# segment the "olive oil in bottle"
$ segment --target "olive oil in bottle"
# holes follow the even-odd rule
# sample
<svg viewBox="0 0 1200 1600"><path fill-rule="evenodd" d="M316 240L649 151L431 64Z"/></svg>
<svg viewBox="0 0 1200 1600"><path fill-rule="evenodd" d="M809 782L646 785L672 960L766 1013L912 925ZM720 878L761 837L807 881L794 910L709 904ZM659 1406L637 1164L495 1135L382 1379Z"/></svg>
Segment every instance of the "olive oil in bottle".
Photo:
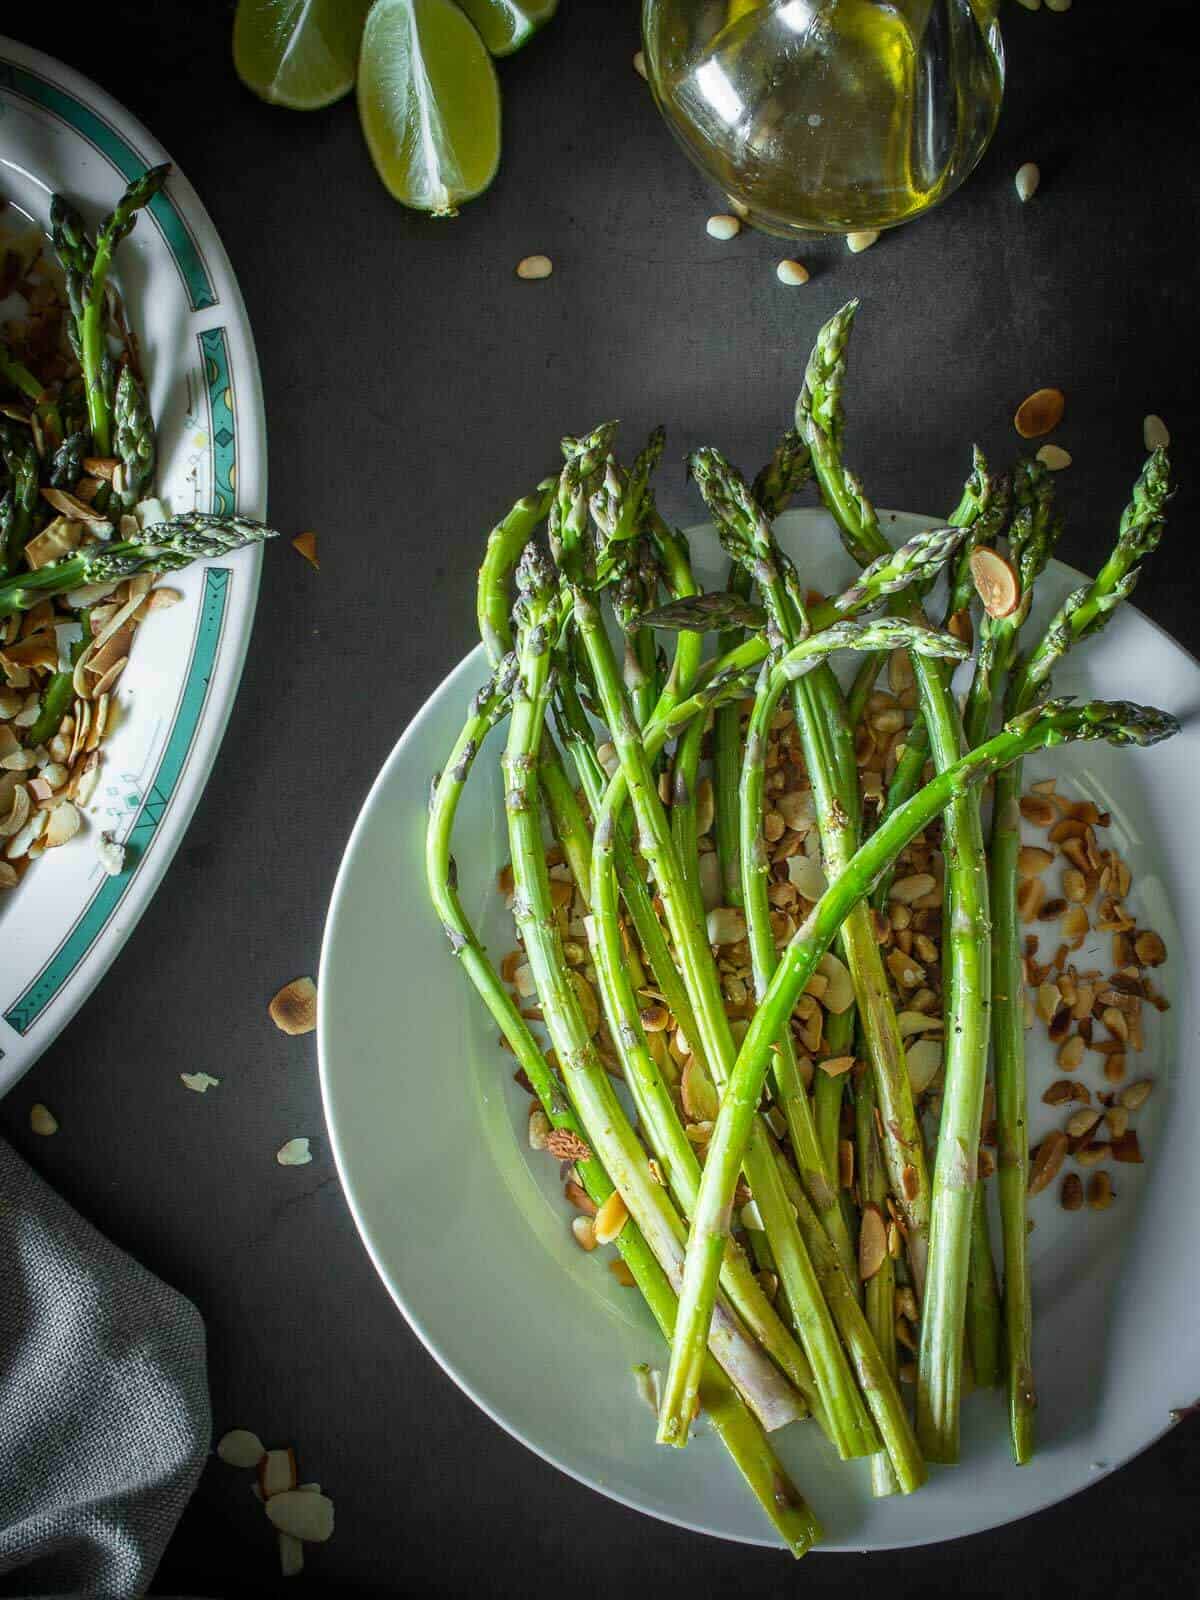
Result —
<svg viewBox="0 0 1200 1600"><path fill-rule="evenodd" d="M658 105L686 151L752 223L774 233L839 232L891 227L915 217L953 192L976 165L994 132L1003 92L1005 63L990 0L718 0L646 0L644 22L648 74Z"/></svg>

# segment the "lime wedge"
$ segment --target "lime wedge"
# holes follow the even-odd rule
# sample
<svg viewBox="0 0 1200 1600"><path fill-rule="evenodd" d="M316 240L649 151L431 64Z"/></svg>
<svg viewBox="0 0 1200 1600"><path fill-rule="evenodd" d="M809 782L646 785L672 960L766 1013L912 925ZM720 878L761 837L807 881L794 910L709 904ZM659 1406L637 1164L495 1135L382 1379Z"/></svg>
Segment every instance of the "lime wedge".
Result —
<svg viewBox="0 0 1200 1600"><path fill-rule="evenodd" d="M503 56L511 54L520 48L552 17L557 8L557 0L459 0L460 5L475 24L486 46L493 56Z"/></svg>
<svg viewBox="0 0 1200 1600"><path fill-rule="evenodd" d="M234 66L242 82L263 100L297 110L319 109L345 96L354 85L362 27L372 0L238 0L233 33Z"/></svg>
<svg viewBox="0 0 1200 1600"><path fill-rule="evenodd" d="M364 28L358 75L358 103L362 126L375 167L390 194L407 206L441 216L455 216L459 204L484 192L494 178L500 155L500 95L495 69L476 28L452 0L376 0Z"/></svg>

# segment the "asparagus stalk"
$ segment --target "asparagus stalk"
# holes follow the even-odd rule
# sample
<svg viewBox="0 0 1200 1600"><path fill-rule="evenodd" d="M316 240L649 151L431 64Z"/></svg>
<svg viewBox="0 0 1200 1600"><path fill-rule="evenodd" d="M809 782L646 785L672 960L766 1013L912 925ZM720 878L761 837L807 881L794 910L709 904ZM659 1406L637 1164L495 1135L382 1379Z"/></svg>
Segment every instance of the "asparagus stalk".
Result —
<svg viewBox="0 0 1200 1600"><path fill-rule="evenodd" d="M648 756L622 686L612 648L594 601L581 587L574 591L575 621L593 673L603 715L610 728L637 821L640 846L658 886L670 935L694 1014L697 1032L692 1035L720 1089L732 1065L735 1053L716 971L705 936L696 925ZM871 1453L878 1441L837 1342L824 1320L817 1280L782 1192L761 1122L756 1121L745 1157L746 1176L763 1219L804 1348L815 1374L831 1437L843 1456ZM691 1412L677 1427L659 1431L660 1442L684 1446ZM603 820L597 823L597 838L603 839ZM619 1027L619 1018L610 1018L610 1027Z"/></svg>
<svg viewBox="0 0 1200 1600"><path fill-rule="evenodd" d="M1149 746L1179 731L1177 721L1164 712L1123 702L1093 702L1080 706L1053 700L1011 720L1000 734L939 773L868 839L793 937L748 1030L724 1094L709 1148L690 1234L667 1391L687 1396L689 1388L678 1384L678 1373L691 1367L701 1355L711 1316L737 1175L751 1137L772 1047L798 998L851 907L868 895L874 878L920 830L929 825L957 795L965 794L1008 764L1036 750L1080 739L1106 739L1113 744Z"/></svg>
<svg viewBox="0 0 1200 1600"><path fill-rule="evenodd" d="M1021 959L1020 922L1016 902L1022 768L1018 762L997 777L991 843L991 887L995 935L993 943L993 1045L997 1101L998 1177L1003 1236L1006 1361L1011 1445L1017 1465L1026 1464L1034 1454L1036 1391L1032 1354L1032 1313L1027 1254L1028 1149L1024 1017L1024 977ZM1133 591L1143 559L1156 548L1163 534L1165 506L1171 495L1166 452L1156 451L1147 461L1122 516L1115 546L1095 579L1071 594L1010 682L1007 701L1014 714L1024 712L1047 685L1054 666L1072 645L1100 630L1116 605Z"/></svg>
<svg viewBox="0 0 1200 1600"><path fill-rule="evenodd" d="M0 421L0 457L4 462L11 481L5 504L5 535L0 551L0 580L4 575L15 571L22 559L25 545L34 534L39 504L39 463L37 453L30 436L7 421ZM0 596L7 585L0 581Z"/></svg>
<svg viewBox="0 0 1200 1600"><path fill-rule="evenodd" d="M138 538L96 546L31 573L23 573L0 582L0 616L30 609L42 600L89 584L115 581L145 570L160 572L180 569L197 560L220 559L246 546L277 536L274 530L256 520L238 515L223 517L194 511L144 528Z"/></svg>
<svg viewBox="0 0 1200 1600"><path fill-rule="evenodd" d="M454 952L514 1051L552 1125L584 1137L583 1130L546 1059L489 960L459 901L451 845L458 802L481 743L505 710L516 671L516 657L508 657L477 696L443 773L434 785L426 848L427 881L433 902ZM708 1356L701 1387L702 1404L722 1440L767 1516L796 1558L804 1554L820 1536L819 1524L773 1454L762 1430L716 1362ZM614 1241L663 1335L669 1342L675 1325L676 1299L669 1282L632 1218ZM601 1163L593 1157L575 1163L585 1189L598 1208L608 1200L614 1188Z"/></svg>
<svg viewBox="0 0 1200 1600"><path fill-rule="evenodd" d="M918 1285L923 1284L930 1211L923 1142L913 1103L904 1049L869 908L854 906L841 932L842 950L849 970L888 1134L888 1154L895 1193L903 1206L911 1261ZM840 691L826 668L817 675L817 686L799 682L792 698L804 746L828 872L835 877L845 869L858 841L858 800L852 736L840 708ZM712 450L694 454L690 465L731 554L752 567L767 601L772 628L785 645L792 643L801 624L786 563L736 473ZM835 1145L842 1086L829 1078L817 1083L818 1116L826 1154ZM874 591L880 574L892 572L886 549L859 579L863 598Z"/></svg>
<svg viewBox="0 0 1200 1600"><path fill-rule="evenodd" d="M67 292L74 324L73 341L82 368L89 420L96 455L111 455L113 401L111 364L106 347L108 278L115 249L134 228L139 210L148 205L163 185L171 169L167 163L147 170L130 184L112 212L101 223L93 246L88 240L81 215L62 195L54 195L51 207L52 240L66 279Z"/></svg>
<svg viewBox="0 0 1200 1600"><path fill-rule="evenodd" d="M926 1455L937 1461L957 1461L963 1346L980 1130L988 1051L991 972L987 871L978 796L969 793L953 796L944 817L947 909L943 954L946 1000L945 1087L931 1200L929 1265L923 1289L917 1404L918 1432ZM850 553L865 566L888 551L872 504L841 460L847 342L857 304L851 301L820 331L797 403L797 420L811 448L818 483ZM924 657L914 657L913 665L935 768L946 771L964 750L961 723L946 670ZM896 594L891 605L899 615L924 616L918 593Z"/></svg>
<svg viewBox="0 0 1200 1600"><path fill-rule="evenodd" d="M514 877L514 910L550 1036L589 1144L596 1153L671 1283L678 1281L683 1258L682 1225L665 1190L653 1179L643 1147L634 1135L602 1065L567 971L558 937L538 818L538 752L550 689L551 621L555 611L556 586L552 569L536 544L529 544L518 563L518 666L504 760L506 780L505 804ZM796 1418L802 1410L794 1392L750 1338L724 1302L719 1302L713 1317L710 1342L715 1356L768 1432Z"/></svg>
<svg viewBox="0 0 1200 1600"><path fill-rule="evenodd" d="M157 446L154 422L146 394L129 365L122 368L116 387L113 417L114 447L121 464L121 502L128 508L136 504L153 482L157 458Z"/></svg>
<svg viewBox="0 0 1200 1600"><path fill-rule="evenodd" d="M877 1109L873 1076L865 1062L855 1065L853 1081L853 1094L859 1194L863 1213L872 1207L878 1215L882 1225L886 1226L887 1175L878 1136ZM864 1283L864 1311L882 1358L894 1382L898 1379L898 1364L896 1351L895 1264L890 1252L885 1251L878 1267ZM879 1499L897 1493L898 1483L887 1454L882 1452L871 1460L872 1493Z"/></svg>

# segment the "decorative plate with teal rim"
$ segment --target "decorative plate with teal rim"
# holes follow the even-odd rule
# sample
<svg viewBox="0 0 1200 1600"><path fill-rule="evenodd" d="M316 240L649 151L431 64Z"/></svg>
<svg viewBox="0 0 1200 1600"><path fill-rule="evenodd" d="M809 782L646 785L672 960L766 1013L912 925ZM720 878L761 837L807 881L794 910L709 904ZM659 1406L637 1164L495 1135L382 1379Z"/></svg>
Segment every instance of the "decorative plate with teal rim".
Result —
<svg viewBox="0 0 1200 1600"><path fill-rule="evenodd" d="M16 890L0 892L0 1093L18 1079L73 1015L107 969L153 895L175 853L212 768L242 672L257 596L262 551L257 546L218 563L195 566L171 577L184 602L145 620L118 692L124 716L102 748L102 774L76 839L37 862ZM239 289L217 233L191 186L176 170L120 253L119 278L142 348L159 434L158 495L172 511L195 509L264 515L266 498L266 438L257 358ZM8 204L4 220L47 225L51 193L62 189L94 220L110 208L131 176L170 157L140 124L92 82L52 59L0 36L0 194ZM115 878L103 872L95 844L102 831L126 846L124 870Z"/></svg>

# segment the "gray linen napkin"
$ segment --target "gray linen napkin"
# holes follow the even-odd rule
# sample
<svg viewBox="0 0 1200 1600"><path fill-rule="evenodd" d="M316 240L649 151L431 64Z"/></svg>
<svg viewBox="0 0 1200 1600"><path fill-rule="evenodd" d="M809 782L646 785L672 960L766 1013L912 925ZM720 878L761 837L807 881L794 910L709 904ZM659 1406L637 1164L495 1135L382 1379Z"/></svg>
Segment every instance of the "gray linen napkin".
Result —
<svg viewBox="0 0 1200 1600"><path fill-rule="evenodd" d="M0 1139L0 1595L42 1596L56 1593L127 1600L144 1593L205 1462L211 1431L203 1323L194 1306L97 1233Z"/></svg>

